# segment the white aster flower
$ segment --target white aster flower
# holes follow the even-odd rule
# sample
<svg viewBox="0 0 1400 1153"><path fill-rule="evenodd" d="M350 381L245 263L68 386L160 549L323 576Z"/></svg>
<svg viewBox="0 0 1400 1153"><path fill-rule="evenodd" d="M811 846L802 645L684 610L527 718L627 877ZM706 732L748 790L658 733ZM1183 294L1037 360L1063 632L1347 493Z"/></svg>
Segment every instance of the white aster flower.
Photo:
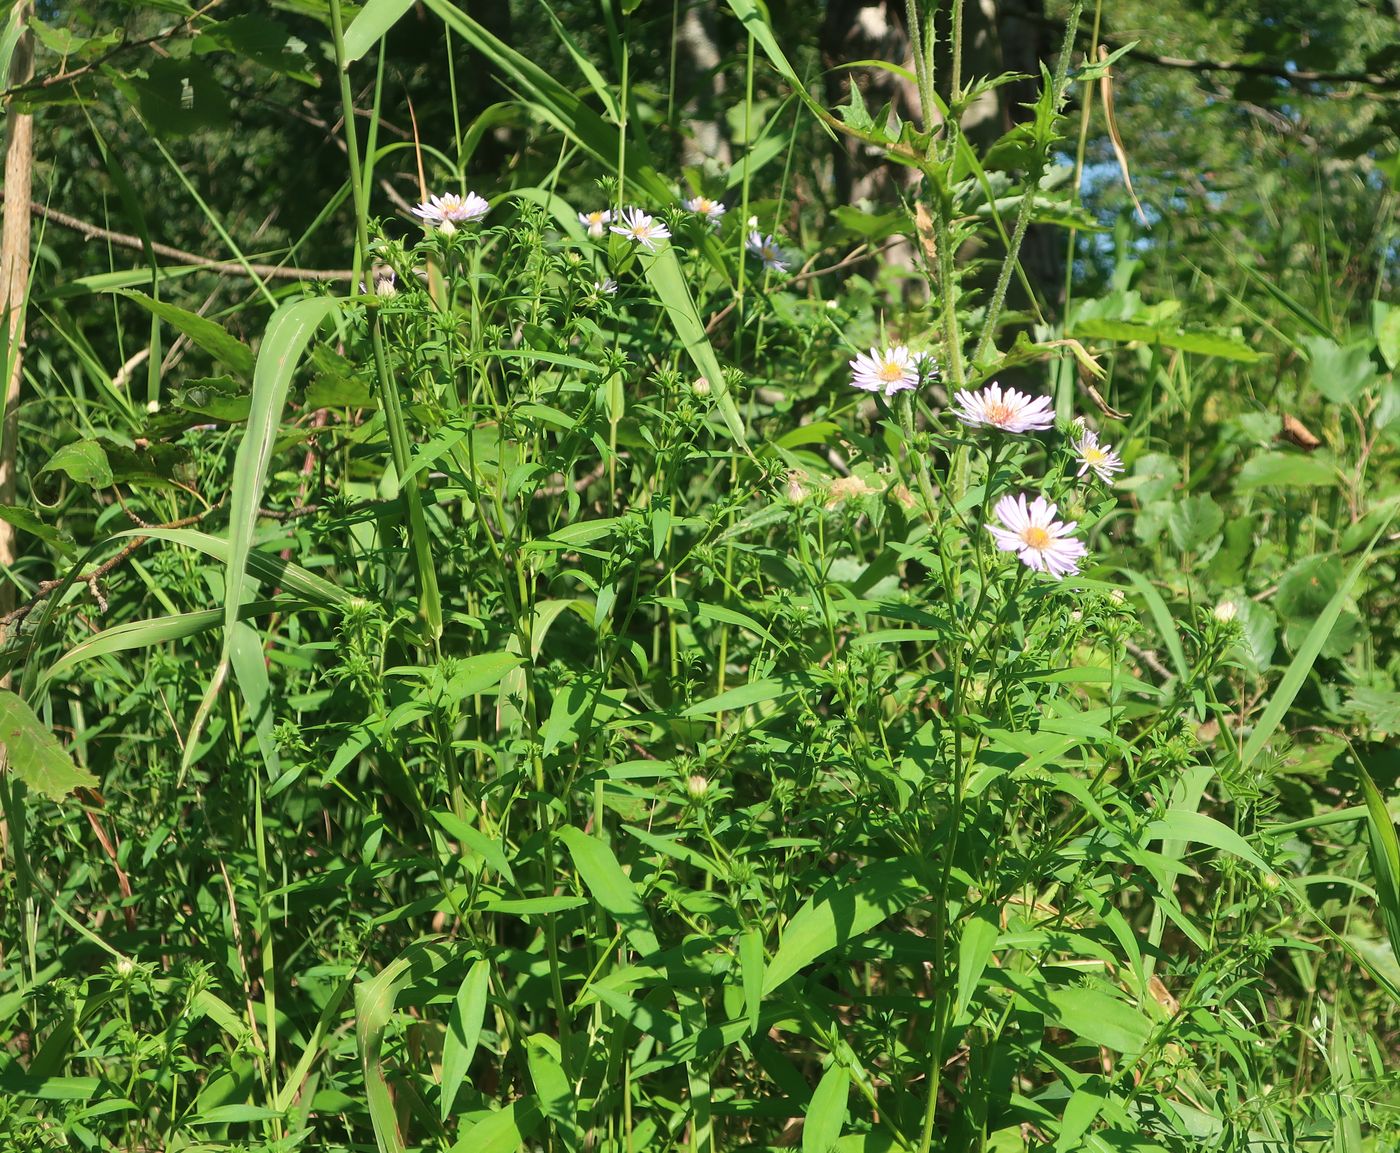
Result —
<svg viewBox="0 0 1400 1153"><path fill-rule="evenodd" d="M484 198L470 191L465 198L450 192L441 196L430 196L429 200L413 208L413 213L445 234L452 235L457 225L481 220L489 211L491 206Z"/></svg>
<svg viewBox="0 0 1400 1153"><path fill-rule="evenodd" d="M1238 606L1235 601L1227 599L1218 603L1213 610L1213 616L1220 623L1227 624L1235 620L1238 613Z"/></svg>
<svg viewBox="0 0 1400 1153"><path fill-rule="evenodd" d="M595 239L602 238L613 217L611 210L605 209L585 213L581 212L577 214L579 223L585 227L589 236Z"/></svg>
<svg viewBox="0 0 1400 1153"><path fill-rule="evenodd" d="M618 288L617 282L612 277L606 277L600 281L595 282L594 289L596 293L603 295L612 296L616 295Z"/></svg>
<svg viewBox="0 0 1400 1153"><path fill-rule="evenodd" d="M1112 484L1114 475L1124 470L1124 465L1119 454L1113 450L1112 445L1100 445L1096 433L1087 429L1082 429L1079 439L1075 446L1075 452L1081 464L1076 474L1081 478L1091 469L1105 484Z"/></svg>
<svg viewBox="0 0 1400 1153"><path fill-rule="evenodd" d="M713 226L718 224L721 218L727 210L726 205L701 195L683 201L683 206L687 211L698 214L706 218L707 223Z"/></svg>
<svg viewBox="0 0 1400 1153"><path fill-rule="evenodd" d="M904 345L887 347L882 353L873 347L868 354L860 354L849 362L853 374L851 382L854 387L871 392L883 392L887 398L898 392L916 388L919 382L921 369L930 358L925 353L913 353Z"/></svg>
<svg viewBox="0 0 1400 1153"><path fill-rule="evenodd" d="M748 250L763 261L764 268L769 271L782 272L788 271L787 259L771 235L766 236L755 229L749 233L747 241Z"/></svg>
<svg viewBox="0 0 1400 1153"><path fill-rule="evenodd" d="M1016 496L1006 495L999 500L994 511L1002 525L987 525L1001 551L1016 552L1027 567L1059 577L1079 572L1079 560L1087 554L1084 544L1070 536L1077 522L1055 522L1057 506L1039 495L1028 505L1025 494Z"/></svg>
<svg viewBox="0 0 1400 1153"><path fill-rule="evenodd" d="M1034 398L1013 388L1003 391L998 383L994 382L979 392L960 391L955 395L961 410L954 409L954 415L965 424L972 427L987 425L1007 432L1018 433L1047 428L1053 424L1054 416L1049 397Z"/></svg>
<svg viewBox="0 0 1400 1153"><path fill-rule="evenodd" d="M655 241L669 238L671 234L665 224L655 220L652 216L645 213L639 208L631 207L623 210L621 216L621 224L614 224L609 227L612 232L626 237L636 242L649 251L655 252Z"/></svg>

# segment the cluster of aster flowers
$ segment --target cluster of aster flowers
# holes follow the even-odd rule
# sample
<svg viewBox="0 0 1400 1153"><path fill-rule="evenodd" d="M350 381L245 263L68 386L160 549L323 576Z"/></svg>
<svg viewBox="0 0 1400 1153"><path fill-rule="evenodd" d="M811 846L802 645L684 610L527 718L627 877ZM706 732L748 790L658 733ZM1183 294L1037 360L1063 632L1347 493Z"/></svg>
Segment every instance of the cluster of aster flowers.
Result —
<svg viewBox="0 0 1400 1153"><path fill-rule="evenodd" d="M1076 574L1087 549L1073 534L1078 522L1057 520L1058 506L1041 495L1004 495L993 509L998 523L986 525L1000 551L1013 552L1030 568L1058 578ZM1014 435L1050 428L1055 418L1049 397L1035 397L994 382L979 391L961 390L956 393L953 415L968 428L987 428ZM915 352L901 344L860 354L850 361L852 386L889 397L916 388L936 371L936 365L928 353ZM1074 452L1079 462L1078 477L1092 471L1099 480L1109 484L1125 466L1111 445L1100 444L1097 435L1080 421L1075 422Z"/></svg>
<svg viewBox="0 0 1400 1153"><path fill-rule="evenodd" d="M672 235L666 223L639 207L627 206L616 212L607 208L576 213L578 221L591 239L602 240L609 232L623 237L649 252L655 252L659 241L671 239ZM452 193L432 196L411 210L427 225L446 235L454 234L459 226L483 220L491 208L488 200L470 191L465 197ZM785 273L790 269L790 260L773 235L763 233L755 216L747 221L745 250L761 262L765 271ZM717 228L728 210L724 203L702 194L697 194L681 200L684 210L696 216L712 229Z"/></svg>
<svg viewBox="0 0 1400 1153"><path fill-rule="evenodd" d="M673 238L667 225L639 207L627 206L615 215L609 208L577 213L578 222L592 239L601 239L609 232L625 237L650 252L655 252L657 241ZM757 218L751 217L747 223L745 249L761 262L766 271L785 273L790 269L790 259L772 234L766 234L760 229ZM727 204L698 193L682 201L683 209L699 218L711 229L717 228L728 210Z"/></svg>

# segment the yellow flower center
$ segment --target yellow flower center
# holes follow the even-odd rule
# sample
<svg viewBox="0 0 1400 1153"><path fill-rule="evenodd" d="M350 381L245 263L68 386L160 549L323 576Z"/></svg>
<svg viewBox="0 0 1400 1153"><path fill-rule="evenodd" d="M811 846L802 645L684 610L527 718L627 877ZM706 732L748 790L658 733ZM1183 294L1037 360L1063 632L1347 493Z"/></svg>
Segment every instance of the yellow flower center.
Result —
<svg viewBox="0 0 1400 1153"><path fill-rule="evenodd" d="M603 212L599 211L595 211L588 214L587 218L590 225L598 224L602 223Z"/></svg>
<svg viewBox="0 0 1400 1153"><path fill-rule="evenodd" d="M1025 544L1032 549L1043 550L1049 546L1052 540L1048 531L1043 527L1032 525L1024 529L1021 535Z"/></svg>
<svg viewBox="0 0 1400 1153"><path fill-rule="evenodd" d="M986 407L986 416L989 423L996 424L1005 424L1013 417L1013 410L1009 405L1002 403L993 403Z"/></svg>
<svg viewBox="0 0 1400 1153"><path fill-rule="evenodd" d="M1103 449L1096 446L1088 446L1083 449L1083 455L1086 462L1092 465L1096 465L1104 462L1107 458L1107 452Z"/></svg>
<svg viewBox="0 0 1400 1153"><path fill-rule="evenodd" d="M900 364L892 360L887 360L882 365L878 374L881 380L888 382L894 382L902 379L904 375L904 369Z"/></svg>

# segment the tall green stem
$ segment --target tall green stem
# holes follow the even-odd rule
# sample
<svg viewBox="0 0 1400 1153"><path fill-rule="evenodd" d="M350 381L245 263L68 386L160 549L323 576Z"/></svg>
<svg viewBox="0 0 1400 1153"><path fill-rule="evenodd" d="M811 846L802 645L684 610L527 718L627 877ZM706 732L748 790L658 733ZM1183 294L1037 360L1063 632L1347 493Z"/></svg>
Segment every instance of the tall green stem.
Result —
<svg viewBox="0 0 1400 1153"><path fill-rule="evenodd" d="M1041 151L1029 170L1008 252L999 271L998 278L992 294L982 332L973 358L974 364L980 363L990 348L995 335L996 323L1005 301L1010 281L1019 260L1019 252L1029 225L1037 190L1044 167L1045 154ZM1057 112L1063 102L1067 85L1068 68L1084 0L1074 0L1065 27L1065 32L1052 85L1052 105ZM1044 141L1045 147L1049 147L1049 141Z"/></svg>
<svg viewBox="0 0 1400 1153"><path fill-rule="evenodd" d="M442 632L441 604L427 526L416 478L407 477L411 454L410 442L395 381L391 375L377 308L371 309L369 324L380 394L395 472L407 509L419 585L420 611L427 625L430 639L435 647ZM331 0L330 11L336 64L338 72L356 227L356 250L354 255L352 285L358 283L369 252L367 196L362 174L353 99L344 49L343 23L340 0Z"/></svg>

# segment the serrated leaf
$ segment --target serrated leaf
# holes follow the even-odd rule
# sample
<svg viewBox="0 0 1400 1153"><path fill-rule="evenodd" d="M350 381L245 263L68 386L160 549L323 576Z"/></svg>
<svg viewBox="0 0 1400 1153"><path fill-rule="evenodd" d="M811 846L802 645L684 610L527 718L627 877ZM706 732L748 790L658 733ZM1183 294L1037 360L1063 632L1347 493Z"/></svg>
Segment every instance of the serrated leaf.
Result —
<svg viewBox="0 0 1400 1153"><path fill-rule="evenodd" d="M35 791L55 801L61 801L77 788L96 788L99 782L91 773L77 765L61 744L22 698L7 690L0 690L0 750L6 767Z"/></svg>

